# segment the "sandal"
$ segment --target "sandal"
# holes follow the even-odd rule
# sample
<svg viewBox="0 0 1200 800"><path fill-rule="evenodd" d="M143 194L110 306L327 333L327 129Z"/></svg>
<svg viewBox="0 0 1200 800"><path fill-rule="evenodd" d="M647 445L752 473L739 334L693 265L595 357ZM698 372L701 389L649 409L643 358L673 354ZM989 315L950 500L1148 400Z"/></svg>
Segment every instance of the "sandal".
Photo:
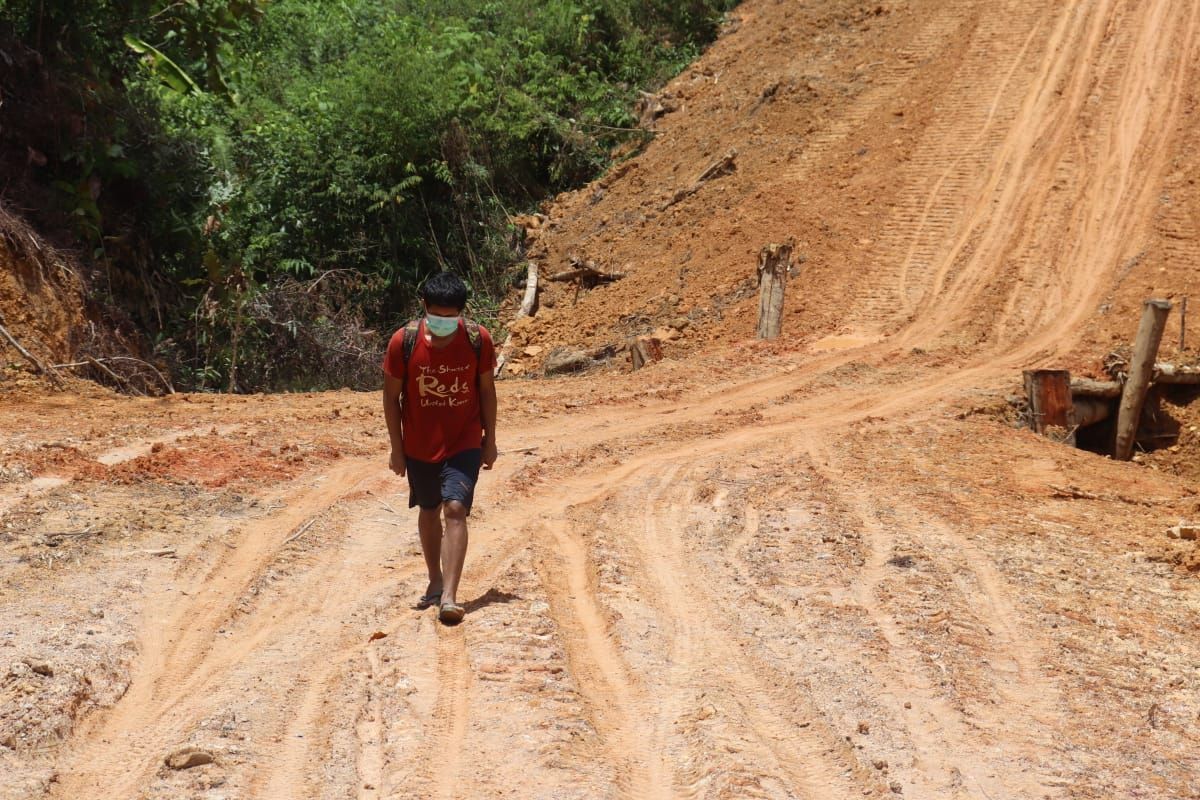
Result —
<svg viewBox="0 0 1200 800"><path fill-rule="evenodd" d="M415 606L415 610L423 610L439 604L442 592L435 592L424 595L420 597Z"/></svg>
<svg viewBox="0 0 1200 800"><path fill-rule="evenodd" d="M465 609L463 606L453 602L441 603L439 610L439 619L443 624L452 625L460 623L465 615Z"/></svg>

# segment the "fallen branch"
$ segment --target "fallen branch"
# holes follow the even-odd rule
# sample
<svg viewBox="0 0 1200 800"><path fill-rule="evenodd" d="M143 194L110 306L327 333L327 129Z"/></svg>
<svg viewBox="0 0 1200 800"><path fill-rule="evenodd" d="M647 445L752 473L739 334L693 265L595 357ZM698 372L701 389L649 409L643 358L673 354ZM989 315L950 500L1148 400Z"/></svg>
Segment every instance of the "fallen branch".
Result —
<svg viewBox="0 0 1200 800"><path fill-rule="evenodd" d="M86 357L86 361L92 366L99 370L114 380L119 387L129 391L131 390L127 382L110 369L94 358L90 357Z"/></svg>
<svg viewBox="0 0 1200 800"><path fill-rule="evenodd" d="M148 368L156 374L167 390L170 395L176 393L171 383L153 364L130 356L111 356L61 364L50 365L56 369L74 368L84 366L91 366L91 361L103 363L122 361L128 361L143 365Z"/></svg>
<svg viewBox="0 0 1200 800"><path fill-rule="evenodd" d="M1171 384L1200 384L1200 367L1194 366L1180 366L1164 363L1155 363L1153 370L1153 380L1158 383Z"/></svg>
<svg viewBox="0 0 1200 800"><path fill-rule="evenodd" d="M82 531L72 532L53 532L44 534L45 538L61 538L80 537L89 535L93 533L93 530L89 528Z"/></svg>
<svg viewBox="0 0 1200 800"><path fill-rule="evenodd" d="M160 557L176 557L176 547L164 547L166 548L144 549L133 551L136 554L143 554Z"/></svg>
<svg viewBox="0 0 1200 800"><path fill-rule="evenodd" d="M694 183L699 184L732 171L736 169L736 159L738 152L735 148L731 149L720 158L704 169Z"/></svg>
<svg viewBox="0 0 1200 800"><path fill-rule="evenodd" d="M499 451L497 455L520 454L531 454L539 450L539 446L534 446L530 447L518 448Z"/></svg>
<svg viewBox="0 0 1200 800"><path fill-rule="evenodd" d="M702 187L704 183L714 178L730 173L736 169L736 158L738 154L736 149L730 149L729 151L704 169L689 187L679 190L659 209L664 211L695 193Z"/></svg>
<svg viewBox="0 0 1200 800"><path fill-rule="evenodd" d="M1064 486L1050 485L1053 496L1071 499L1079 499L1110 502L1120 502L1133 505L1154 506L1167 501L1160 498L1133 498L1123 495L1093 493L1074 486Z"/></svg>
<svg viewBox="0 0 1200 800"><path fill-rule="evenodd" d="M0 314L0 334L12 346L27 360L33 365L38 372L47 376L54 383L56 387L61 387L62 383L61 379L54 370L46 365L21 345L13 335L8 331L4 325L4 318Z"/></svg>
<svg viewBox="0 0 1200 800"><path fill-rule="evenodd" d="M306 522L293 534L286 539L283 543L284 546L300 538L303 534L309 530L317 519L314 517Z"/></svg>

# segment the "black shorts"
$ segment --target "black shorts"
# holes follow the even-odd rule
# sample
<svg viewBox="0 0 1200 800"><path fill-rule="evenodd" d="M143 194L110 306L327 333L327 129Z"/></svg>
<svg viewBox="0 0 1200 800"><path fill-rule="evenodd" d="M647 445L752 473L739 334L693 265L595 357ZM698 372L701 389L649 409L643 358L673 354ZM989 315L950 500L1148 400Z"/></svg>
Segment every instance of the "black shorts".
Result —
<svg viewBox="0 0 1200 800"><path fill-rule="evenodd" d="M443 502L456 501L462 503L469 515L472 505L474 491L481 465L481 449L470 449L458 453L441 462L426 462L406 457L407 474L410 490L409 507L419 506L423 510L437 509Z"/></svg>

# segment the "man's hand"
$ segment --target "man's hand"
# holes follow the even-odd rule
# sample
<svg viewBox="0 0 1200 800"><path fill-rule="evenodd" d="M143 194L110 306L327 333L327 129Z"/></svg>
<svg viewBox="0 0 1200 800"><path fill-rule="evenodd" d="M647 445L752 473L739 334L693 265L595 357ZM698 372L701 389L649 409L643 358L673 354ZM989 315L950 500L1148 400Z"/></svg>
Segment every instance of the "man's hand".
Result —
<svg viewBox="0 0 1200 800"><path fill-rule="evenodd" d="M391 470L397 475L402 477L405 476L407 467L406 462L406 458L402 450L393 449L391 452L389 465Z"/></svg>
<svg viewBox="0 0 1200 800"><path fill-rule="evenodd" d="M493 466L498 456L497 444L489 437L486 437L482 443L482 464L484 469L490 470Z"/></svg>

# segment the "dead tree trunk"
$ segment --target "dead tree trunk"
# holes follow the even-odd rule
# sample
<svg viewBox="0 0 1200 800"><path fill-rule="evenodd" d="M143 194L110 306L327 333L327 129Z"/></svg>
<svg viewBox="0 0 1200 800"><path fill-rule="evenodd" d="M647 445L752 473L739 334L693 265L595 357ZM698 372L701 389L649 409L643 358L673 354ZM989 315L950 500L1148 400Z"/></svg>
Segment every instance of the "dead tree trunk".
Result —
<svg viewBox="0 0 1200 800"><path fill-rule="evenodd" d="M1119 406L1113 457L1118 460L1129 460L1134 447L1137 429L1153 373L1154 362L1160 345L1171 304L1168 300L1146 300L1135 343L1133 354Z"/></svg>
<svg viewBox="0 0 1200 800"><path fill-rule="evenodd" d="M773 339L778 337L781 331L786 282L791 259L792 244L769 244L760 251L758 270L758 278L760 290L757 337L761 339Z"/></svg>
<svg viewBox="0 0 1200 800"><path fill-rule="evenodd" d="M1028 370L1023 373L1029 408L1029 420L1030 428L1040 435L1047 435L1048 428L1062 429L1061 440L1073 445L1075 441L1076 418L1071 388L1070 373L1065 370Z"/></svg>

